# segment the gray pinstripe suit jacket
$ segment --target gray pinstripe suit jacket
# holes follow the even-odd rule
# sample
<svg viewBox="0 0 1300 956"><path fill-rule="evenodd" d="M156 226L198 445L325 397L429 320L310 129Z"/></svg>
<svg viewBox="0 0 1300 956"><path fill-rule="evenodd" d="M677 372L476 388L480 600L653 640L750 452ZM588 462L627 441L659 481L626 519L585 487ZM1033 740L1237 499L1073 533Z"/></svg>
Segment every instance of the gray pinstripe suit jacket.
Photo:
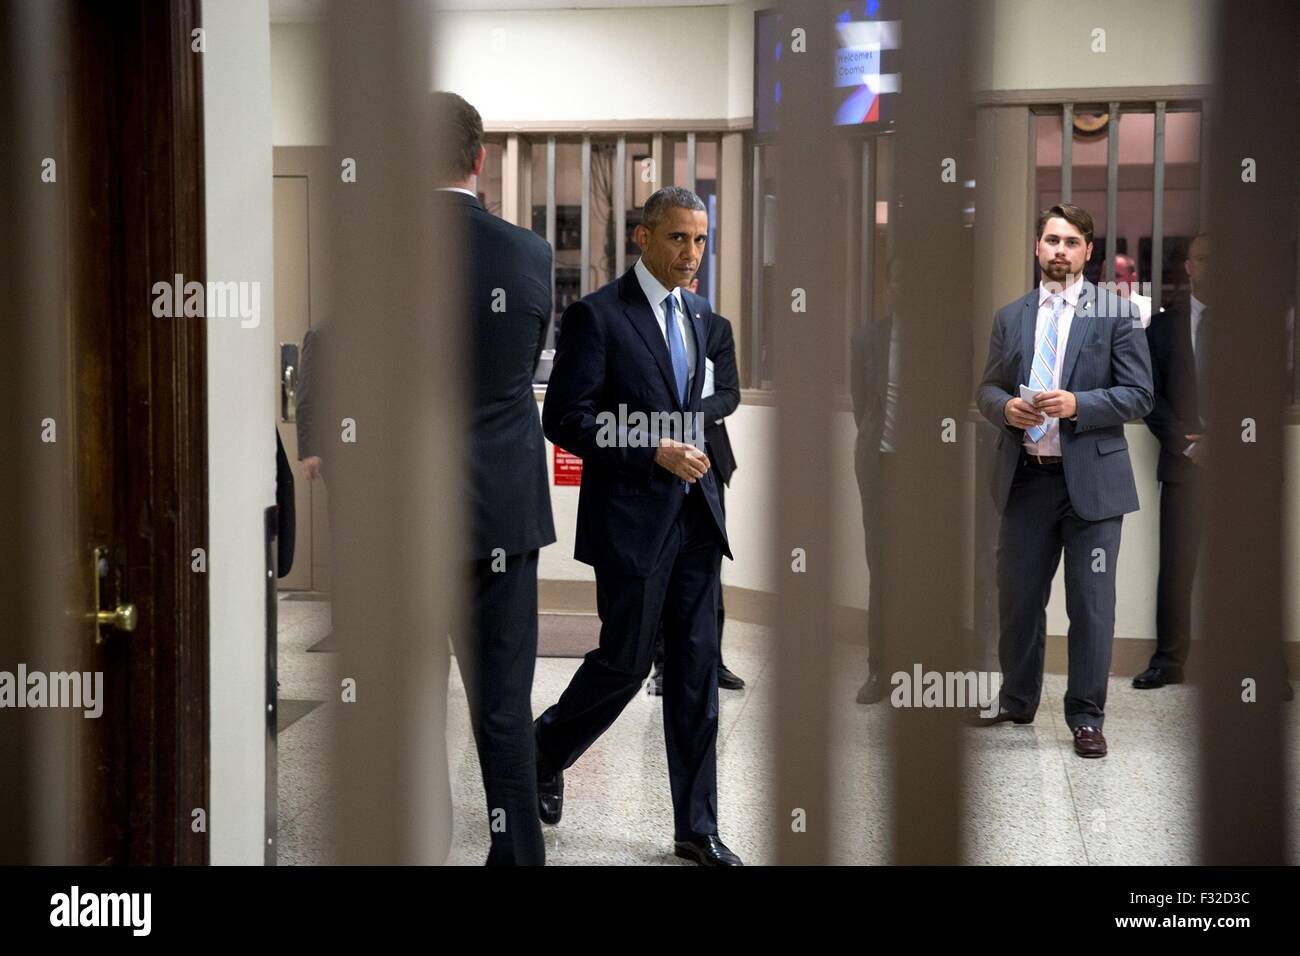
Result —
<svg viewBox="0 0 1300 956"><path fill-rule="evenodd" d="M1141 420L1153 407L1153 385L1149 349L1134 306L1127 300L1085 281L1069 331L1059 387L1074 393L1077 400L1077 421L1060 420L1060 438L1064 472L1071 504L1078 517L1092 522L1135 511L1140 507L1123 427L1127 421ZM1024 430L1006 424L1004 406L1028 380L1032 364L1039 291L1035 290L999 309L994 320L987 363L975 400L985 418L999 429L991 490L996 507L1002 512L1007 501L1024 440Z"/></svg>

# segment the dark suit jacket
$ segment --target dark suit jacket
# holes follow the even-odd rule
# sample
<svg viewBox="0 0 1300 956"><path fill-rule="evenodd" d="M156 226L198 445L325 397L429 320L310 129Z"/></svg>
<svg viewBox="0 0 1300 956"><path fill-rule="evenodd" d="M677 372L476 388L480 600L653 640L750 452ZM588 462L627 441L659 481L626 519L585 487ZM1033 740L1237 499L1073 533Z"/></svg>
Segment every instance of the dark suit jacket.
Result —
<svg viewBox="0 0 1300 956"><path fill-rule="evenodd" d="M680 479L655 463L654 443L633 447L648 436L635 427L619 425L616 440L610 441L608 422L627 422L633 414L701 413L708 324L713 318L707 301L682 290L697 345L694 374L686 409L680 407L666 342L633 270L569 306L562 317L560 336L543 410L543 429L549 440L583 459L575 551L576 560L618 573L648 576L685 498ZM713 469L690 489L690 495L702 494L717 527L724 552L730 558Z"/></svg>
<svg viewBox="0 0 1300 956"><path fill-rule="evenodd" d="M289 574L292 568L295 550L296 525L293 471L288 460L277 427L276 431L277 449L276 492L277 518L277 577L282 578Z"/></svg>
<svg viewBox="0 0 1300 956"><path fill-rule="evenodd" d="M865 495L876 476L875 462L879 455L884 426L889 368L889 352L893 321L892 317L876 321L864 322L855 329L851 342L850 385L854 416L858 431L855 446L855 468L861 492Z"/></svg>
<svg viewBox="0 0 1300 956"><path fill-rule="evenodd" d="M1198 432L1198 393L1190 327L1190 301L1185 295L1177 304L1153 317L1145 333L1151 358L1154 390L1154 405L1145 422L1158 439L1161 447L1157 469L1157 479L1162 482L1182 482L1191 478L1198 467L1184 454L1190 444L1184 436Z"/></svg>
<svg viewBox="0 0 1300 956"><path fill-rule="evenodd" d="M450 206L452 222L460 225L467 272L465 314L471 326L466 342L470 352L472 401L469 425L469 492L473 520L469 541L472 559L488 559L496 548L508 555L530 552L555 541L543 439L532 382L551 318L551 249L544 239L488 213L468 194L442 190L435 195Z"/></svg>
<svg viewBox="0 0 1300 956"><path fill-rule="evenodd" d="M319 419L321 399L320 393L321 383L320 367L322 361L320 343L324 330L324 325L307 330L304 336L299 364L295 413L295 424L298 441L297 457L302 460L320 455Z"/></svg>
<svg viewBox="0 0 1300 956"><path fill-rule="evenodd" d="M722 482L728 486L736 464L724 418L733 413L740 403L740 391L733 333L729 320L714 312L706 330L706 356L713 365L714 379L714 394L702 399L702 410L705 420L705 438L711 465Z"/></svg>
<svg viewBox="0 0 1300 956"><path fill-rule="evenodd" d="M1061 453L1071 506L1081 520L1096 521L1138 510L1139 503L1124 431L1125 422L1144 417L1154 407L1150 357L1134 304L1085 280L1069 331L1059 387L1076 394L1078 421L1060 420ZM1005 405L1029 379L1033 359L1039 293L1038 289L1000 309L994 319L986 368L975 399L984 417L999 429L991 492L999 512L1005 507L1023 446L1025 431L1005 423Z"/></svg>

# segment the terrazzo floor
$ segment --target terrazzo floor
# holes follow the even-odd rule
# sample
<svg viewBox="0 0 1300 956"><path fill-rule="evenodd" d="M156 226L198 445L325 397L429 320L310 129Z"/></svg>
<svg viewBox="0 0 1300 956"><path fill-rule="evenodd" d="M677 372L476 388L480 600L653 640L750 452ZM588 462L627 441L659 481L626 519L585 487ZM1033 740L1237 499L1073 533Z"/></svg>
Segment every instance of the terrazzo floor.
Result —
<svg viewBox="0 0 1300 956"><path fill-rule="evenodd" d="M965 861L978 864L1163 865L1197 863L1197 756L1193 688L1183 685L1146 693L1130 689L1127 677L1112 676L1107 709L1108 757L1096 761L1076 758L1060 708L1066 678L1048 674L1037 720L1031 725L962 730L967 748ZM544 829L548 865L646 864L689 865L672 856L672 820L662 728L661 699L642 693L567 774L563 822ZM320 707L293 706L296 717L279 735L278 863L311 865L332 863L330 821L332 808L330 735L338 684L333 673L336 654L306 651L329 631L329 604L316 601L279 601L279 672L281 700L322 701ZM777 810L769 729L775 713L772 642L768 628L734 621L727 624L725 646L727 664L749 684L744 691L722 691L718 754L719 823L722 839L750 865L775 863L775 827L789 826L790 812ZM868 707L853 702L865 668L865 648L839 646L834 664L833 735L838 744L833 783L834 863L881 864L890 860L887 702ZM489 836L482 788L459 675L452 666L448 700L448 748L455 817L450 864L480 865L486 857ZM577 659L540 658L532 694L534 714L554 703L581 661ZM1293 755L1288 777L1293 795L1300 792L1294 749L1300 745L1300 704L1285 709ZM1300 862L1300 797L1289 806L1291 863Z"/></svg>

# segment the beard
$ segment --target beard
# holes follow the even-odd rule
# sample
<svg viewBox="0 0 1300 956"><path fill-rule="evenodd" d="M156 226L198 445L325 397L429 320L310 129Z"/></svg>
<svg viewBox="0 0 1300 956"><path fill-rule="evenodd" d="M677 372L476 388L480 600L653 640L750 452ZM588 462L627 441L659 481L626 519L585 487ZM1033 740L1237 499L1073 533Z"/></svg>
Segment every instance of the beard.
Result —
<svg viewBox="0 0 1300 956"><path fill-rule="evenodd" d="M1040 268L1044 276L1058 282L1065 280L1072 274L1068 263L1057 263L1053 262L1043 263L1040 262Z"/></svg>

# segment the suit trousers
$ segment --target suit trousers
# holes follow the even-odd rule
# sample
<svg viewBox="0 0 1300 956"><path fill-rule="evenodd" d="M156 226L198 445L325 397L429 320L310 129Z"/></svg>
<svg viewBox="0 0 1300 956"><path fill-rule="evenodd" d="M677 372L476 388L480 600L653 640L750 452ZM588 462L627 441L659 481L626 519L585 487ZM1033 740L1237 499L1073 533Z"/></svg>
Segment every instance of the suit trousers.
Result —
<svg viewBox="0 0 1300 956"><path fill-rule="evenodd" d="M866 557L869 579L867 628L869 673L875 673L883 680L887 679L887 671L883 617L883 597L888 579L886 548L883 539L885 469L892 460L892 454L881 452L872 455L866 464L870 474L864 474L860 483L860 490Z"/></svg>
<svg viewBox="0 0 1300 956"><path fill-rule="evenodd" d="M1157 584L1157 648L1150 661L1152 667L1181 669L1185 665L1190 647L1192 624L1192 591L1203 527L1203 484L1198 476L1182 482L1162 482L1160 488L1160 561Z"/></svg>
<svg viewBox="0 0 1300 956"><path fill-rule="evenodd" d="M1117 563L1123 516L1089 522L1077 516L1071 505L1062 467L1037 465L1022 456L1002 518L997 557L1000 622L999 656L1003 679L1000 696L1002 708L1032 716L1040 703L1045 659L1046 611L1052 584L1064 548L1067 610L1069 616L1067 689L1064 701L1065 722L1073 729L1084 725L1102 728L1114 634Z"/></svg>
<svg viewBox="0 0 1300 956"><path fill-rule="evenodd" d="M598 609L602 624L598 648L588 653L558 702L543 713L537 724L537 743L542 771L569 768L614 721L639 690L651 667L660 620L664 627L665 653L663 709L666 750L677 840L717 833L716 744L719 712L717 678L718 650L717 629L718 573L722 544L704 497L694 490L683 496L677 516L649 575L642 578L595 567Z"/></svg>
<svg viewBox="0 0 1300 956"><path fill-rule="evenodd" d="M491 841L487 865L543 865L544 843L537 808L537 788L531 695L538 644L537 592L538 549L526 553L506 556L504 570L493 570L493 559L477 560L472 565L472 603L469 633L454 637L457 661L467 694L471 722L484 783Z"/></svg>
<svg viewBox="0 0 1300 956"><path fill-rule="evenodd" d="M723 556L720 550L718 556L718 572L719 578L718 593L717 629L719 649L719 665L723 666L724 662L721 651L721 647L725 620L725 611L723 591L720 581L721 564ZM665 657L663 628L661 624L656 643L654 665L656 669L663 668ZM717 483L717 488L719 503L725 521L726 512L725 505L725 494L726 484L719 479Z"/></svg>

